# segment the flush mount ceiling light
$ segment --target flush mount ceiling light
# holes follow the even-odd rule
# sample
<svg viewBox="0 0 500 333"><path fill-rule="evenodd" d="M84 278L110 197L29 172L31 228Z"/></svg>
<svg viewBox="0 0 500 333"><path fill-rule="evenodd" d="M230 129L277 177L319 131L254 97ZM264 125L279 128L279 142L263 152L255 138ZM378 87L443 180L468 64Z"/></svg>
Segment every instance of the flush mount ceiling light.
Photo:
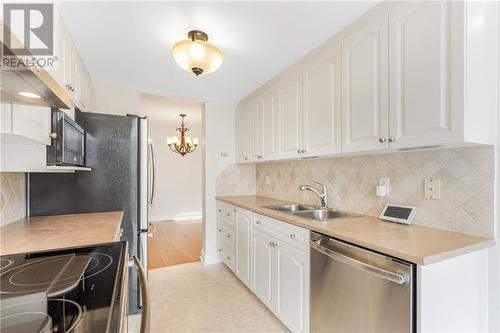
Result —
<svg viewBox="0 0 500 333"><path fill-rule="evenodd" d="M187 114L180 114L181 120L181 126L175 130L180 131L178 136L167 137L167 144L174 153L178 153L183 156L196 150L199 142L199 139L195 137L186 136L186 132L188 132L190 128L185 127L184 120Z"/></svg>
<svg viewBox="0 0 500 333"><path fill-rule="evenodd" d="M214 72L221 66L223 59L223 55L222 51L212 44L208 43L208 35L202 31L197 30L188 31L188 39L177 42L172 46L172 52L175 60L181 67L187 71L192 72L197 76Z"/></svg>
<svg viewBox="0 0 500 333"><path fill-rule="evenodd" d="M40 99L42 97L38 95L30 92L18 92L18 95L25 97L36 99Z"/></svg>

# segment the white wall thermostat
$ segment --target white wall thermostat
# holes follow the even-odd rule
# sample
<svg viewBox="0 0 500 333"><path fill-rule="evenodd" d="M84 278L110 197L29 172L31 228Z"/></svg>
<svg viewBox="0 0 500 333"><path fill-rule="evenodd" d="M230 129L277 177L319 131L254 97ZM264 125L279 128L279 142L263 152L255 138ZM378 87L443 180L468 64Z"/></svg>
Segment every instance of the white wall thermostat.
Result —
<svg viewBox="0 0 500 333"><path fill-rule="evenodd" d="M389 221L406 224L411 224L415 216L417 211L415 207L413 207L391 204L387 204L378 218Z"/></svg>

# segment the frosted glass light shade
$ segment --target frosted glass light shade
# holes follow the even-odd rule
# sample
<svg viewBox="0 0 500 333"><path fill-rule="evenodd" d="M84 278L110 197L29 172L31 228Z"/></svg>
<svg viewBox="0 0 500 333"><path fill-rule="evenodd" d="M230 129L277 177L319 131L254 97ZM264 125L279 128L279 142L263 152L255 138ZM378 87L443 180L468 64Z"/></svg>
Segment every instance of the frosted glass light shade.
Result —
<svg viewBox="0 0 500 333"><path fill-rule="evenodd" d="M197 75L211 73L219 69L223 61L223 54L221 50L206 41L198 39L192 40L191 38L187 40L183 40L176 43L172 46L172 53L175 60L178 64L180 66L187 71L195 73Z"/></svg>

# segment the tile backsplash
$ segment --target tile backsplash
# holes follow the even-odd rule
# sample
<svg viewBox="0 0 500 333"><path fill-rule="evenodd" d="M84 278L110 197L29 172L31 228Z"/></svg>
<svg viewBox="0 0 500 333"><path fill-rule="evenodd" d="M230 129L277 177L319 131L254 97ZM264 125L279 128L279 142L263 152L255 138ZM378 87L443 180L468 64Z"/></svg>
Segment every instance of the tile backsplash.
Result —
<svg viewBox="0 0 500 333"><path fill-rule="evenodd" d="M216 196L239 195L255 195L256 191L256 167L252 164L234 164L228 166L216 179Z"/></svg>
<svg viewBox="0 0 500 333"><path fill-rule="evenodd" d="M328 187L329 207L378 216L386 203L397 203L417 207L417 214L413 223L432 227L488 236L493 236L494 228L493 218L494 186L494 148L488 146L367 156L359 156L312 160L305 160L260 164L256 166L256 194L281 199L313 204L319 204L318 198L309 192L298 191L299 184L309 184L317 179ZM441 199L436 200L424 199L424 178L439 178L441 182ZM390 177L390 194L382 200L375 195L375 187L378 183L378 177ZM269 184L266 184L266 176L269 176Z"/></svg>
<svg viewBox="0 0 500 333"><path fill-rule="evenodd" d="M25 181L25 173L12 173L0 172L0 225L4 225L13 222L26 216L26 204Z"/></svg>

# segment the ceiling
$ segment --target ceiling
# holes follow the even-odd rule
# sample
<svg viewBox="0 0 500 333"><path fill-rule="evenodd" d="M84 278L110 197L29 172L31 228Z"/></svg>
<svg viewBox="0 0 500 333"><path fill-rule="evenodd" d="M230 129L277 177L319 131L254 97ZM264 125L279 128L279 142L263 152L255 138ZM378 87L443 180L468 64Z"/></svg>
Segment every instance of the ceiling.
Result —
<svg viewBox="0 0 500 333"><path fill-rule="evenodd" d="M237 102L316 47L375 5L377 1L315 2L304 1L300 2L60 2L60 11L93 80L116 83L136 87L146 92L167 93L203 99ZM210 41L222 49L225 55L224 63L217 72L204 76L197 77L177 66L169 50L173 43L186 37L186 33L193 29L199 29L208 33Z"/></svg>

